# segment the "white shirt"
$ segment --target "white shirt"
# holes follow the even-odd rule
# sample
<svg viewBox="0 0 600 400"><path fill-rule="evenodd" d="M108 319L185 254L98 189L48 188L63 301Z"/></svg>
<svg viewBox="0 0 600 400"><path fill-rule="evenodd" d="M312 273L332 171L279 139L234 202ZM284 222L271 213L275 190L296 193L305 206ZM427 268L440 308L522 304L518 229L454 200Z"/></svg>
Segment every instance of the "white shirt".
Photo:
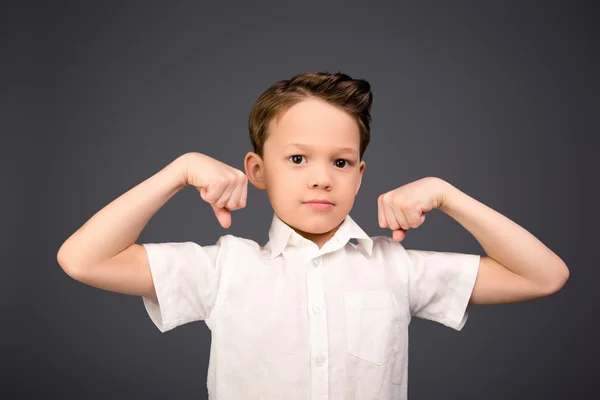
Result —
<svg viewBox="0 0 600 400"><path fill-rule="evenodd" d="M480 255L409 250L389 237L369 237L348 215L333 237L321 248L298 234L274 214L267 244L263 247L251 240L230 235L221 236L215 245L201 246L193 242L145 244L157 296L152 298L143 297L143 303L152 321L162 333L192 321L204 320L211 331L212 337L207 382L209 398L219 400L260 399L344 400L375 399L403 400L407 398L408 328L412 315L434 321L460 331L468 318L468 304L479 266Z"/></svg>

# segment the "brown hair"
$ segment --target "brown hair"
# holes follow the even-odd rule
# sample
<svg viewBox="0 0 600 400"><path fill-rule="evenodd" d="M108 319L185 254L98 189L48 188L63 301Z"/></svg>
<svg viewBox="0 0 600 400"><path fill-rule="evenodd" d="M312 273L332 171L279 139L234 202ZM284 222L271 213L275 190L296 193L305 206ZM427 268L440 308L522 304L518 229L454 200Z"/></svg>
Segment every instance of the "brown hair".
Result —
<svg viewBox="0 0 600 400"><path fill-rule="evenodd" d="M263 147L267 137L267 130L270 123L273 119L278 120L283 112L304 99L312 97L323 100L343 110L355 118L359 127L360 135L360 158L361 160L370 140L370 124L371 120L370 111L373 97L368 81L361 79L354 79L343 73L310 72L297 75L288 80L280 80L267 89L256 101L251 110L249 116L248 125L251 142L255 153L263 158Z"/></svg>

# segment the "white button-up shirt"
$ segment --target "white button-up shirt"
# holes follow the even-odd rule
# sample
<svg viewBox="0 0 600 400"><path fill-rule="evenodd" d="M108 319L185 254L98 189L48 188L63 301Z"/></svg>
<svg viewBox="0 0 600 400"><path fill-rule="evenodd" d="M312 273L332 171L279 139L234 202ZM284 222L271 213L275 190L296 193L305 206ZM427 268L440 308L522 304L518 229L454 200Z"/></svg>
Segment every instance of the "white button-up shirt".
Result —
<svg viewBox="0 0 600 400"><path fill-rule="evenodd" d="M210 399L221 400L258 399L312 400L407 399L408 327L412 316L435 321L460 331L468 318L468 302L476 279L480 255L409 250L389 237L369 237L348 215L333 237L321 248L301 236L274 215L267 243L264 247L251 240L230 235L222 236L215 245L204 246L191 242L145 244L157 297L143 297L143 303L152 321L162 333L192 321L204 320L212 334L207 384Z"/></svg>

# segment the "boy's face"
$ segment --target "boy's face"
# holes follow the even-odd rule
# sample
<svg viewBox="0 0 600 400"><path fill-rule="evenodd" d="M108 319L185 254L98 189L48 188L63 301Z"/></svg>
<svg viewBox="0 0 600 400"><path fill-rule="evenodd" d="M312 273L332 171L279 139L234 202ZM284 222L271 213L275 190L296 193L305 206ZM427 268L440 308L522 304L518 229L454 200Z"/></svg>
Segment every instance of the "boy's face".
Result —
<svg viewBox="0 0 600 400"><path fill-rule="evenodd" d="M358 124L349 114L323 101L316 99L306 99L288 109L278 120L271 121L266 140L263 147L263 160L256 153L248 153L245 162L246 172L251 183L259 189L264 189L277 216L302 236L316 243L319 248L330 239L351 209L360 187L365 161L359 161L360 137ZM333 204L325 209L308 203L313 200L327 200Z"/></svg>

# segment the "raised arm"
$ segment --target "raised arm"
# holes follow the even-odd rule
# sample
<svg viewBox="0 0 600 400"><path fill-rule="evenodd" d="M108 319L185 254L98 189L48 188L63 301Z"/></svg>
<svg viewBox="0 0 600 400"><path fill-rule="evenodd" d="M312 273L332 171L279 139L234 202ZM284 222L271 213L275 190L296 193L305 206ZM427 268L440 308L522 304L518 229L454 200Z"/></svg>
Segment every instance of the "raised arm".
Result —
<svg viewBox="0 0 600 400"><path fill-rule="evenodd" d="M136 244L138 237L149 221L160 208L180 190L188 185L196 186L204 200L210 204L222 225L230 223L229 211L246 206L247 181L244 173L200 153L186 153L169 164L157 173L128 191L110 203L98 212L64 242L57 254L57 262L70 277L89 285L102 289L127 294L145 296L154 296L155 292L146 251L142 245Z"/></svg>

